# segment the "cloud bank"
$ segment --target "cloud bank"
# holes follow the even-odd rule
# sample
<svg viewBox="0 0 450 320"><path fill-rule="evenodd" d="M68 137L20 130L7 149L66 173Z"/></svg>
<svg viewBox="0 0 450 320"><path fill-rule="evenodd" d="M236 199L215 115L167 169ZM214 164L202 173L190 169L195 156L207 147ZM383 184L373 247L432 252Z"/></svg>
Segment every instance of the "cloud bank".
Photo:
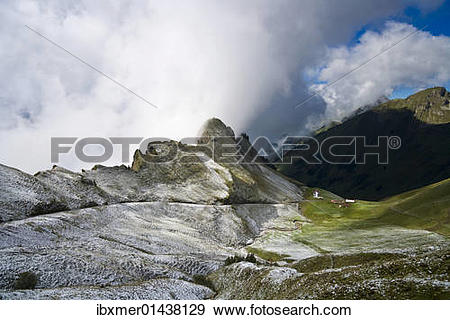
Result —
<svg viewBox="0 0 450 320"><path fill-rule="evenodd" d="M330 71L323 71L321 77L325 82L341 70L332 61L340 56L327 48L346 44L362 26L399 14L408 6L415 6L423 10L434 10L442 0L424 1L377 0L371 1L348 0L336 1L315 0L245 1L94 1L48 0L44 1L6 0L0 3L0 118L0 162L31 172L50 167L50 136L139 136L146 137L161 136L175 139L196 134L198 129L208 117L219 117L238 131L249 130L251 134L279 135L285 131L294 132L304 127L308 114L322 114L326 107L322 100L301 110L294 110L291 105L309 94L310 81L304 77L305 71L320 65L323 58L328 56ZM26 29L23 25L29 25L59 44L157 105L158 109L151 107ZM61 165L77 171L84 166L72 154L62 157ZM109 164L119 164L120 150L118 151ZM346 60L349 66L353 53L351 49ZM325 96L327 114L330 109L329 99Z"/></svg>
<svg viewBox="0 0 450 320"><path fill-rule="evenodd" d="M435 86L440 86L450 81L450 37L444 36L434 36L425 31L420 31L415 27L405 23L387 22L381 33L368 31L361 36L357 45L350 47L339 47L330 50L323 66L318 70L318 78L322 83L311 86L311 91L319 93L326 103L326 108L324 112L310 117L309 128L317 127L321 121L334 120L339 120L348 115L359 107L372 104L381 97L390 97L395 88L402 87L413 88L417 90ZM361 68L330 87L323 89L329 84L343 75L368 61L371 57L384 50L408 36L408 38L368 63Z"/></svg>

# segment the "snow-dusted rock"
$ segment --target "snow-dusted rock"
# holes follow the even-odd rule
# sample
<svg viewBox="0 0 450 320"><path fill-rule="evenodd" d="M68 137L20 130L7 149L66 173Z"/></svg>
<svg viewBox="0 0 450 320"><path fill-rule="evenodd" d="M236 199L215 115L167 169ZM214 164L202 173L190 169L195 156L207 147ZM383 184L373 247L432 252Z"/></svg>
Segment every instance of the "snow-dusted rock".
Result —
<svg viewBox="0 0 450 320"><path fill-rule="evenodd" d="M39 277L37 288L46 289L67 287L102 286L110 287L155 279L168 279L192 281L194 275L206 275L221 267L226 257L238 254L248 241L257 235L257 230L250 228L246 221L254 220L262 223L258 205L206 205L160 202L116 204L48 214L0 224L0 289L13 289L15 279L21 272L31 271ZM288 205L265 205L273 208L271 216L276 217L283 214L283 210L288 210ZM60 291L64 296L80 294L78 290ZM56 295L59 291L43 291L37 296ZM10 297L21 297L20 293Z"/></svg>
<svg viewBox="0 0 450 320"><path fill-rule="evenodd" d="M75 299L79 300L88 299L117 300L125 299L148 300L152 299L163 300L187 300L208 299L215 293L210 289L205 287L181 280L165 279L155 279L139 283L119 286L99 287L90 286L82 287L70 287L46 289L24 290L12 291L0 290L0 299Z"/></svg>
<svg viewBox="0 0 450 320"><path fill-rule="evenodd" d="M61 211L69 209L67 203L62 196L34 177L19 170L2 165L0 165L0 222L5 221L20 219L31 216L50 212Z"/></svg>

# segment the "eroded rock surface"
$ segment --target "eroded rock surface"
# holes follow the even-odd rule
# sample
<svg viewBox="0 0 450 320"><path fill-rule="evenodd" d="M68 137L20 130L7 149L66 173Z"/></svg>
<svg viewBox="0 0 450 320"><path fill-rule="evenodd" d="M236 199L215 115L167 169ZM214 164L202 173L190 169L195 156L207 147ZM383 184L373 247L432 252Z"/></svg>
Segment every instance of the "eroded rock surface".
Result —
<svg viewBox="0 0 450 320"><path fill-rule="evenodd" d="M281 216L291 209L288 205L265 205L264 211L268 216L261 215L260 208L255 205L203 205L161 202L145 202L116 204L49 214L0 224L0 253L3 261L0 267L0 288L13 290L15 277L25 270L37 274L39 278L37 289L55 289L64 287L105 286L111 287L156 279L170 282L171 286L178 284L186 286L185 282L174 282L169 279L193 281L193 275L206 275L220 268L227 256L238 254L245 245L259 233L258 226L264 226L270 218ZM57 294L56 291L36 291L36 297L42 297L46 294ZM22 296L4 291L0 294L4 297L18 297ZM66 297L70 293L79 294L80 289L63 291ZM27 293L25 297L31 297L32 293Z"/></svg>

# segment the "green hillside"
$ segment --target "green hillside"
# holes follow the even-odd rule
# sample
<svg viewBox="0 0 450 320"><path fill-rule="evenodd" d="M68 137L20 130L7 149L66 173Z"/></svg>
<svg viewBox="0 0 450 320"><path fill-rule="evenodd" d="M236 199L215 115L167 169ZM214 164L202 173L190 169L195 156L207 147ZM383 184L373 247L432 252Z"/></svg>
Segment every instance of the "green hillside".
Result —
<svg viewBox="0 0 450 320"><path fill-rule="evenodd" d="M233 266L227 267L212 275L211 279L217 287L227 290L237 288L235 297L245 297L242 292L260 297L270 292L278 299L290 297L299 298L334 299L390 299L394 297L404 299L448 299L449 295L448 287L441 289L433 284L448 283L448 272L450 265L448 244L450 213L449 207L450 197L450 178L449 179L377 202L355 200L355 203L346 203L344 199L328 191L319 189L320 200L313 197L314 188L304 187L304 201L298 203L298 207L289 214L280 216L270 223L268 228L245 249L256 256L269 262L271 266L280 265L297 270L301 274L287 280L275 289L269 279L275 273L271 270L263 269L259 265L256 274L252 273L246 268L236 270ZM431 280L433 285L425 284Z"/></svg>
<svg viewBox="0 0 450 320"><path fill-rule="evenodd" d="M446 179L450 177L450 109L449 105L450 93L443 88L432 88L420 92L405 99L398 99L386 102L368 111L353 117L338 125L319 131L315 136L320 142L331 136L365 136L367 144L373 145L377 144L379 136L399 136L402 141L401 149L389 151L389 165L380 165L375 156L369 156L364 165L350 164L340 165L324 163L319 165L310 165L302 161L298 161L288 165L277 165L278 170L284 174L308 185L320 187L345 197L369 200L378 200L410 190L416 189ZM353 146L349 146L349 152L353 152Z"/></svg>
<svg viewBox="0 0 450 320"><path fill-rule="evenodd" d="M314 200L312 196L313 188L307 188L305 191L308 200L302 206L302 213L317 225L334 229L344 228L347 229L364 229L386 225L392 225L399 226L411 229L422 229L435 232L446 236L450 236L450 178L446 180L376 202L358 200L347 207L341 207L337 204L331 203L331 199L338 200L343 200L340 197L324 190L320 190L320 195L325 199L321 200Z"/></svg>

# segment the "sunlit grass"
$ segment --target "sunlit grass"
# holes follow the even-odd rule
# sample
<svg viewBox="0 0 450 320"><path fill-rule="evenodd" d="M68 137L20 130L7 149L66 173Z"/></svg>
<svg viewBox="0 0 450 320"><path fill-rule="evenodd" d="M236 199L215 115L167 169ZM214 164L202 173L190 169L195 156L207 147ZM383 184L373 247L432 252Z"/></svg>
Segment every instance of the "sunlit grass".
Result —
<svg viewBox="0 0 450 320"><path fill-rule="evenodd" d="M376 227L384 225L391 225L404 227L412 229L423 229L446 235L450 235L450 229L449 225L450 217L450 179L442 181L419 189L401 194L378 202L360 201L353 203L348 207L343 207L339 208L339 205L331 203L330 200L337 200L341 198L329 192L318 189L324 200L315 200L312 196L312 191L316 189L309 188L305 188L306 201L301 205L302 213L315 224L312 228L320 227L331 230L340 229L367 228ZM308 227L304 227L304 231L308 232Z"/></svg>

